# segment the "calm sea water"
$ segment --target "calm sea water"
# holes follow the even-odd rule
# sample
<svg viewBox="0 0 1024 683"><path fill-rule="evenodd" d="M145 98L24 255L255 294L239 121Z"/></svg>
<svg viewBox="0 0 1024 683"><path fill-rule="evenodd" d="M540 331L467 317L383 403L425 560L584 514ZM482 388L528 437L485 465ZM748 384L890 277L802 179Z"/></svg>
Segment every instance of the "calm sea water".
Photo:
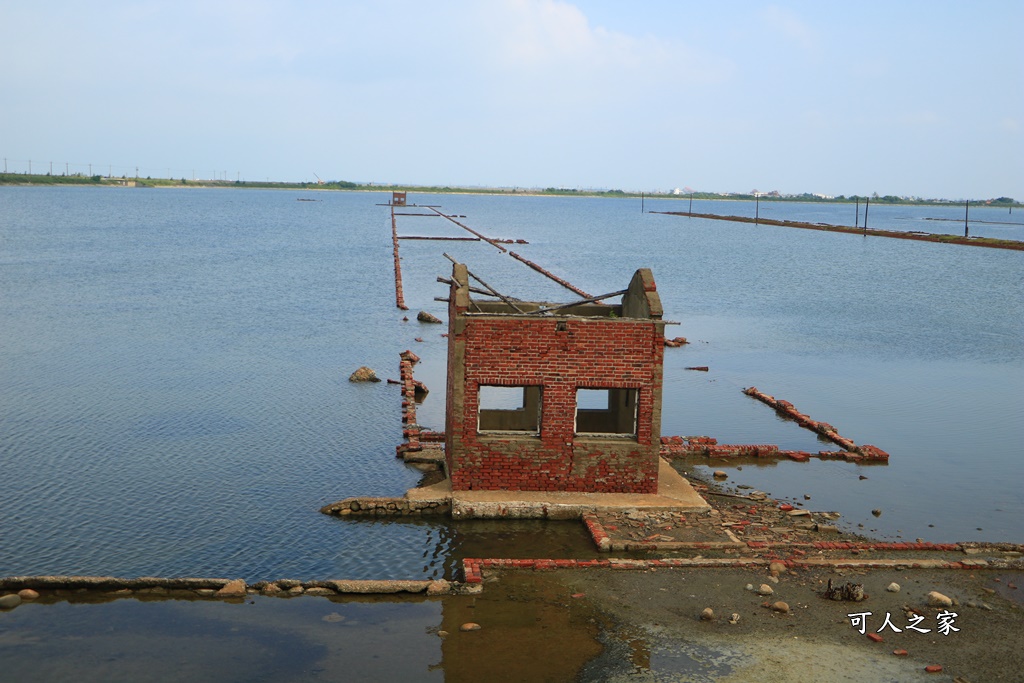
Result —
<svg viewBox="0 0 1024 683"><path fill-rule="evenodd" d="M1 187L0 192L0 463L5 473L0 506L0 574L216 575L248 578L420 578L448 575L463 554L542 556L592 552L578 524L343 521L318 514L320 505L352 495L396 495L417 483L420 474L393 458L400 435L397 387L349 384L346 377L361 364L394 378L399 352L410 347L424 359L416 374L433 390L418 413L423 425L443 429L444 340L440 329L415 322L417 309L446 316L438 276L451 273L445 250L503 291L523 299L569 300L572 295L484 243L404 241L401 249L409 323L394 306L390 233L385 194L269 191ZM860 443L876 444L893 455L888 466L782 462L729 468L734 480L785 497L811 496L811 508L839 510L848 525L862 523L886 536L1024 541L1020 445L1024 440L1024 257L1021 253L642 214L638 200L411 195L412 201L441 205L487 235L530 240L515 250L594 294L622 289L638 266L652 267L674 336L687 336L692 345L666 350L664 432L816 450L824 444L739 392L751 384L784 399ZM461 230L441 218L399 218L400 233L460 236ZM919 229L936 210L899 207L898 229ZM807 220L808 205L774 204L771 216ZM647 200L648 210L679 210L680 202ZM883 227L881 209L871 208L870 226ZM689 365L709 365L710 373L686 372ZM730 202L723 214L754 207Z"/></svg>

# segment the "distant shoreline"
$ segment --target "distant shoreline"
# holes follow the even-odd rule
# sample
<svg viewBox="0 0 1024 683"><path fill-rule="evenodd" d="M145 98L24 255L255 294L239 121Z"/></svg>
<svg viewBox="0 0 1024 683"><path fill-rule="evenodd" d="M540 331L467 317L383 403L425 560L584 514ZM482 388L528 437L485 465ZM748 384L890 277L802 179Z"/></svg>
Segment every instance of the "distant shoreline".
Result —
<svg viewBox="0 0 1024 683"><path fill-rule="evenodd" d="M400 191L428 194L458 194L508 196L594 197L669 200L757 201L767 203L800 203L851 204L869 201L876 205L944 206L963 206L967 200L929 199L907 199L890 197L848 197L828 198L809 195L769 197L735 193L694 192L685 194L636 192L617 190L581 190L561 188L487 188L465 187L361 184L345 181L290 183L292 182L165 179L72 175L68 176L10 173L0 173L0 185L35 186L69 186L200 189L205 188L270 189L309 191L387 192ZM998 199L970 200L971 206L1005 208L1009 209L1024 207L1021 202L1004 197Z"/></svg>

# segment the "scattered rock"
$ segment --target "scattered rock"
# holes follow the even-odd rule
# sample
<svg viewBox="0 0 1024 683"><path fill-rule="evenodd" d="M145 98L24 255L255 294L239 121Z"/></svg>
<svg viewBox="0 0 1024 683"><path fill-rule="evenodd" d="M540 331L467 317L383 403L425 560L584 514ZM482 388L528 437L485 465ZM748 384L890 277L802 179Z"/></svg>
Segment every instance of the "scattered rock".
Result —
<svg viewBox="0 0 1024 683"><path fill-rule="evenodd" d="M400 359L408 361L414 365L420 361L420 358L414 353L412 351L407 349L400 354Z"/></svg>
<svg viewBox="0 0 1024 683"><path fill-rule="evenodd" d="M0 597L0 609L13 609L22 603L22 598L16 594L8 594Z"/></svg>
<svg viewBox="0 0 1024 683"><path fill-rule="evenodd" d="M449 632L445 630L441 630L437 631L437 636L443 639L446 638L449 634Z"/></svg>
<svg viewBox="0 0 1024 683"><path fill-rule="evenodd" d="M897 656L906 656L909 654L907 650L903 649L897 649L893 651L893 654Z"/></svg>
<svg viewBox="0 0 1024 683"><path fill-rule="evenodd" d="M425 311L420 311L417 315L417 320L424 323L437 324L443 324L443 321L435 316Z"/></svg>
<svg viewBox="0 0 1024 683"><path fill-rule="evenodd" d="M873 516L878 517L882 514L882 510L880 509L874 509L870 512Z"/></svg>
<svg viewBox="0 0 1024 683"><path fill-rule="evenodd" d="M714 620L714 613L712 608L708 607L703 609L700 615L700 620L705 621L710 621Z"/></svg>
<svg viewBox="0 0 1024 683"><path fill-rule="evenodd" d="M792 517L809 516L810 512L807 510L795 509L788 512L787 514Z"/></svg>
<svg viewBox="0 0 1024 683"><path fill-rule="evenodd" d="M282 592L282 588L275 583L269 583L262 587L260 592L264 595L276 595Z"/></svg>
<svg viewBox="0 0 1024 683"><path fill-rule="evenodd" d="M897 582L892 582L887 586L886 590L889 592L896 593L900 591L900 586Z"/></svg>
<svg viewBox="0 0 1024 683"><path fill-rule="evenodd" d="M467 632L480 630L481 626L477 623L472 622L468 622L460 625L460 631Z"/></svg>
<svg viewBox="0 0 1024 683"><path fill-rule="evenodd" d="M351 382L379 382L381 381L376 375L375 371L368 367L362 366L350 375L349 380Z"/></svg>
<svg viewBox="0 0 1024 683"><path fill-rule="evenodd" d="M329 614L322 617L322 621L330 623L336 623L344 621L345 617L336 612L333 612Z"/></svg>
<svg viewBox="0 0 1024 683"><path fill-rule="evenodd" d="M753 584L749 583L745 585L745 590L749 591L753 591L755 589L754 588Z"/></svg>
<svg viewBox="0 0 1024 683"><path fill-rule="evenodd" d="M732 613L731 617L729 618L728 623L734 625L738 623L740 619L740 615L737 613Z"/></svg>
<svg viewBox="0 0 1024 683"><path fill-rule="evenodd" d="M950 598L936 591L931 591L926 595L927 604L932 607L942 607L944 608L953 606L953 600Z"/></svg>
<svg viewBox="0 0 1024 683"><path fill-rule="evenodd" d="M227 583L214 594L218 597L243 597L246 595L247 589L246 583L244 579L237 579Z"/></svg>
<svg viewBox="0 0 1024 683"><path fill-rule="evenodd" d="M803 498L805 499L803 500L810 500L811 498L812 497L808 494L804 494Z"/></svg>
<svg viewBox="0 0 1024 683"><path fill-rule="evenodd" d="M761 584L761 585L756 592L760 595L765 596L774 594L774 589L770 585L766 584Z"/></svg>
<svg viewBox="0 0 1024 683"><path fill-rule="evenodd" d="M771 605L771 609L776 612L787 614L790 612L790 607L786 602L782 601L777 601Z"/></svg>
<svg viewBox="0 0 1024 683"><path fill-rule="evenodd" d="M856 584L848 582L841 586L834 586L830 577L826 588L822 595L825 599L840 601L863 601L869 596L864 592L862 584Z"/></svg>
<svg viewBox="0 0 1024 683"><path fill-rule="evenodd" d="M924 668L927 673L938 673L943 671L943 667L940 665L929 665Z"/></svg>
<svg viewBox="0 0 1024 683"><path fill-rule="evenodd" d="M728 475L725 471L719 470L715 470L712 476L716 479L727 479Z"/></svg>
<svg viewBox="0 0 1024 683"><path fill-rule="evenodd" d="M575 593L571 595L572 598L577 599L581 598L585 596L585 593Z"/></svg>
<svg viewBox="0 0 1024 683"><path fill-rule="evenodd" d="M769 571L773 576L777 576L780 574L786 573L787 569L785 564L781 562L771 562L769 566Z"/></svg>
<svg viewBox="0 0 1024 683"><path fill-rule="evenodd" d="M873 632L865 634L868 638L874 642L879 643L884 641L883 637L877 633Z"/></svg>
<svg viewBox="0 0 1024 683"><path fill-rule="evenodd" d="M35 590L26 588L19 591L18 596L23 600L33 600L39 598L39 593Z"/></svg>

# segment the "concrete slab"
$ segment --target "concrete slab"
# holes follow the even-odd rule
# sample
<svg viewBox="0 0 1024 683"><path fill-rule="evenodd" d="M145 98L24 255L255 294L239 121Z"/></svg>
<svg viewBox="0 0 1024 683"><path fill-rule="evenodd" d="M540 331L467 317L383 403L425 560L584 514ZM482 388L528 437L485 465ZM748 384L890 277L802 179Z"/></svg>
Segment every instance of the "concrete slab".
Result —
<svg viewBox="0 0 1024 683"><path fill-rule="evenodd" d="M452 491L449 479L431 486L408 490L406 498L418 501L451 499L452 516L456 518L521 518L576 519L589 512L633 509L647 511L677 511L698 512L710 510L710 506L668 462L661 458L659 465L659 490L657 494L550 492L516 491Z"/></svg>

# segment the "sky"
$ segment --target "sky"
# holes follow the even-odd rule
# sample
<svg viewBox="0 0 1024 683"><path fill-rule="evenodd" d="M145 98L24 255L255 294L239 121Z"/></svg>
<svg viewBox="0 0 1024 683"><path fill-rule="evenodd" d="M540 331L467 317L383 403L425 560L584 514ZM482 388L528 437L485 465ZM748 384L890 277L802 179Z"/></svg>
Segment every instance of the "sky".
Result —
<svg viewBox="0 0 1024 683"><path fill-rule="evenodd" d="M4 63L0 73L0 153L11 172L85 173L207 179L304 181L327 180L425 185L594 188L657 192L686 187L701 191L891 195L955 199L1024 198L1024 4L1020 0L823 2L552 0L319 1L199 0L108 2L0 0Z"/></svg>

